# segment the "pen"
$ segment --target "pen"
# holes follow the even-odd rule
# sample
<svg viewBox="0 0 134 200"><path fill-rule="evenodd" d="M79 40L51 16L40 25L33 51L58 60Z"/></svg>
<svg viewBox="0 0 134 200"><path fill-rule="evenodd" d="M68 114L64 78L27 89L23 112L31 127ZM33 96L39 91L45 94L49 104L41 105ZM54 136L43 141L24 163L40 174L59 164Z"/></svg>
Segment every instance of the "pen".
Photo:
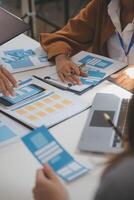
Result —
<svg viewBox="0 0 134 200"><path fill-rule="evenodd" d="M69 87L73 86L69 84L66 86L59 84L54 80L51 81L51 77L48 77L48 76L44 78L44 79L35 75L32 76L37 79L46 83L51 84L51 85L63 90L68 90L68 86ZM49 81L47 81L48 78Z"/></svg>
<svg viewBox="0 0 134 200"><path fill-rule="evenodd" d="M78 66L80 70L84 67L85 67L86 63L82 63L82 64Z"/></svg>
<svg viewBox="0 0 134 200"><path fill-rule="evenodd" d="M78 66L79 69L82 73L82 68L86 66L86 63L82 63L82 64ZM70 71L72 72L68 73L71 75L75 75L75 71L73 70ZM85 75L86 77L87 75L84 71Z"/></svg>
<svg viewBox="0 0 134 200"><path fill-rule="evenodd" d="M115 126L110 117L107 113L104 113L104 118L111 126L115 131L118 136L122 139L123 139L122 133L121 133L119 129Z"/></svg>

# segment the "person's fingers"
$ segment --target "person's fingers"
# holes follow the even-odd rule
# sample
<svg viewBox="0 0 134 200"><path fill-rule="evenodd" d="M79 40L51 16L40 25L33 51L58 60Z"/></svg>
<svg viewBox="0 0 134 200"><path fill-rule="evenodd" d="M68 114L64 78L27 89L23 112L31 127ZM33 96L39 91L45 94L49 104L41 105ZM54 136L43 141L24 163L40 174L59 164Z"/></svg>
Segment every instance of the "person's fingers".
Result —
<svg viewBox="0 0 134 200"><path fill-rule="evenodd" d="M53 180L58 180L58 178L52 168L47 164L45 164L43 170L44 173L47 178Z"/></svg>
<svg viewBox="0 0 134 200"><path fill-rule="evenodd" d="M74 64L71 66L73 73L74 71L74 75L75 73L78 77L80 74L80 70L78 66Z"/></svg>
<svg viewBox="0 0 134 200"><path fill-rule="evenodd" d="M134 88L134 84L133 80L129 80L131 81L127 81L123 83L122 87L123 87L128 90L133 90Z"/></svg>
<svg viewBox="0 0 134 200"><path fill-rule="evenodd" d="M34 186L32 193L33 191L33 196L35 200L37 200L37 195L36 188Z"/></svg>
<svg viewBox="0 0 134 200"><path fill-rule="evenodd" d="M11 73L3 67L1 69L4 74L14 87L17 87L17 82Z"/></svg>
<svg viewBox="0 0 134 200"><path fill-rule="evenodd" d="M74 84L80 84L80 82L79 78L74 75L68 75L67 77L66 75L66 79L69 83L70 82Z"/></svg>
<svg viewBox="0 0 134 200"><path fill-rule="evenodd" d="M123 83L126 79L127 81L129 77L125 74L121 74L123 75L118 78L114 80L117 82L115 83L119 84Z"/></svg>
<svg viewBox="0 0 134 200"><path fill-rule="evenodd" d="M114 74L113 73L110 77L114 79L116 79L120 77L123 73L121 70L120 72L118 72Z"/></svg>
<svg viewBox="0 0 134 200"><path fill-rule="evenodd" d="M80 71L80 76L85 77L87 77L88 76L86 72L83 72L81 69Z"/></svg>
<svg viewBox="0 0 134 200"><path fill-rule="evenodd" d="M45 184L47 180L47 178L44 174L44 173L43 169L39 169L38 171L37 169L36 178L36 186L40 186L40 184Z"/></svg>
<svg viewBox="0 0 134 200"><path fill-rule="evenodd" d="M63 82L65 82L65 78L63 74L60 72L58 72L58 74L60 78Z"/></svg>
<svg viewBox="0 0 134 200"><path fill-rule="evenodd" d="M10 94L7 90L2 80L0 78L0 92L2 92L5 96L9 96Z"/></svg>
<svg viewBox="0 0 134 200"><path fill-rule="evenodd" d="M1 75L1 81L2 79L4 86L5 84L6 89L10 94L10 95L14 96L15 95L13 87L10 82L6 77L6 75L5 77L2 73Z"/></svg>

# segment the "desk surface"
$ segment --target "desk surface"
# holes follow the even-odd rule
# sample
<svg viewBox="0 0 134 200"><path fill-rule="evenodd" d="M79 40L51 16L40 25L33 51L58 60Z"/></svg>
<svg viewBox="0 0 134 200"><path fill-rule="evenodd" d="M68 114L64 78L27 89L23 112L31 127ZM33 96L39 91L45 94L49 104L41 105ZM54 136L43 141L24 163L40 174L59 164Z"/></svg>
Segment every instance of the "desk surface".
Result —
<svg viewBox="0 0 134 200"><path fill-rule="evenodd" d="M81 133L87 118L89 110L87 110L76 116L59 124L49 130L56 138L76 159L83 164L88 167L92 166L90 173L67 185L66 185L69 191L72 200L82 200L92 200L96 189L99 183L101 173L104 166L102 163L106 160L107 156L88 153L82 153L78 151L77 145L81 135ZM41 167L40 165L26 148L20 140L5 147L0 149L0 157L1 161L0 168L0 200L32 200L33 198L32 193L32 189L34 185L35 179L35 173L37 169ZM125 96L130 94L107 81L105 81L98 86L94 89L78 97L89 103L91 106L93 98L97 92L113 92L119 95ZM30 47L35 46L40 46L37 42L31 39L24 35L21 35L6 44L0 47L1 50L10 48L16 46L16 48ZM0 113L0 118L12 128L16 133L19 132L22 136L30 131L26 128L14 121L1 114ZM19 79L25 78L34 74L41 75L43 72L46 76L51 67L48 67L15 74L16 78ZM57 89L53 87L46 84L48 88L52 89L57 90Z"/></svg>

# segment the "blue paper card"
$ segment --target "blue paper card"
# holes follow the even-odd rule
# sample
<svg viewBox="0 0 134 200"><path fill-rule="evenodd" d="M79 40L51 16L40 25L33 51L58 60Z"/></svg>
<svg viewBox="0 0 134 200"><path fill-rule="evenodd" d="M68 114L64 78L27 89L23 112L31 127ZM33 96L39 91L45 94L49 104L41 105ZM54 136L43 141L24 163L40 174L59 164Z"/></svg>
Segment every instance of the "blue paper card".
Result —
<svg viewBox="0 0 134 200"><path fill-rule="evenodd" d="M95 67L99 68L104 69L108 67L113 64L113 62L106 60L94 57L90 55L88 55L86 56L80 60L78 61L81 62L83 64L87 64L88 66L88 64Z"/></svg>
<svg viewBox="0 0 134 200"><path fill-rule="evenodd" d="M1 97L12 104L10 105L13 105L22 101L29 98L30 97L31 97L40 93L44 91L44 89L36 86L37 85L30 84L28 85L23 87L16 90L16 94L17 95L8 97L7 96L3 96Z"/></svg>
<svg viewBox="0 0 134 200"><path fill-rule="evenodd" d="M0 120L0 145L3 144L7 143L11 140L15 139L17 136L13 131L2 122Z"/></svg>
<svg viewBox="0 0 134 200"><path fill-rule="evenodd" d="M35 157L42 165L46 163L48 163L59 176L66 181L69 182L75 179L88 172L88 169L83 166L74 160L74 158L60 145L44 126L40 127L41 128L36 129L27 135L23 137L22 136L22 140L27 147Z"/></svg>
<svg viewBox="0 0 134 200"><path fill-rule="evenodd" d="M26 50L22 49L16 49L18 50L13 50L5 51L4 53L6 57L2 57L2 60L6 63L10 64L13 69L15 69L24 67L28 68L26 67L34 66L32 60L31 62L30 56L34 56L35 54L35 52L34 51L30 49Z"/></svg>
<svg viewBox="0 0 134 200"><path fill-rule="evenodd" d="M106 73L100 71L90 70L86 73L88 73L88 76L95 77L101 79L103 79L106 74Z"/></svg>

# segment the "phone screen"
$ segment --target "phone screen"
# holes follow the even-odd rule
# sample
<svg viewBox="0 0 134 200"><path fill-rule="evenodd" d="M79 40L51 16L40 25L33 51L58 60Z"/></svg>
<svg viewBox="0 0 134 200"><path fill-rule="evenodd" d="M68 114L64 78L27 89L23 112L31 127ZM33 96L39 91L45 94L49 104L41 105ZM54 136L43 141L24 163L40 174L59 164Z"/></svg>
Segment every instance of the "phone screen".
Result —
<svg viewBox="0 0 134 200"><path fill-rule="evenodd" d="M30 97L38 94L46 90L34 84L29 84L31 85L28 85L16 90L16 96L10 97L4 96L0 97L0 103L5 104L3 105L9 106L13 105L22 101L29 98Z"/></svg>

